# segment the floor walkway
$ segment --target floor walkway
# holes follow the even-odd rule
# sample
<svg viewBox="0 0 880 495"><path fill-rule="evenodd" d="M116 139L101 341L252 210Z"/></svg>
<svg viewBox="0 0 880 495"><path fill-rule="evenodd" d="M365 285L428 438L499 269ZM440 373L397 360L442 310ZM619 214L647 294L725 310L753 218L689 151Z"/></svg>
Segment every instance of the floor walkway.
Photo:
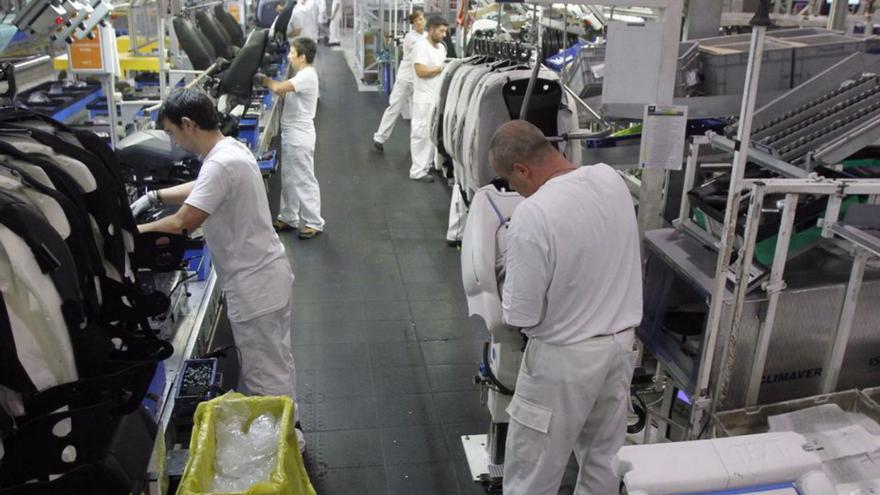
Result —
<svg viewBox="0 0 880 495"><path fill-rule="evenodd" d="M484 493L471 482L459 436L485 432L489 419L472 379L477 370L483 338L479 324L468 320L461 283L459 253L443 242L450 191L441 183L425 184L409 181L408 122L401 121L382 155L372 149L371 138L386 103L382 93L359 93L341 52L321 48L316 65L322 90L317 117L316 174L321 186L326 232L313 240L301 241L292 234L281 235L292 259L296 277L293 340L303 424L309 444L306 461L314 485L319 495L444 495ZM271 196L277 201L277 182Z"/></svg>

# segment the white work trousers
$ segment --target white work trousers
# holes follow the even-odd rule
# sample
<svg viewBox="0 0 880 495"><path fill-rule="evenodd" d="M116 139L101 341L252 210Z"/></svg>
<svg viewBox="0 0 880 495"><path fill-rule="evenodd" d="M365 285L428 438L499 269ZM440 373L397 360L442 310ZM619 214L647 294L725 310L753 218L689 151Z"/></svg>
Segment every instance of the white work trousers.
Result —
<svg viewBox="0 0 880 495"><path fill-rule="evenodd" d="M282 128L281 181L282 185L280 207L278 219L290 225L297 227L301 224L319 230L323 230L325 223L321 215L321 209L320 188L314 172L314 154L316 137L314 131L295 128Z"/></svg>
<svg viewBox="0 0 880 495"><path fill-rule="evenodd" d="M629 392L633 369L633 353L634 331L628 330L611 336L596 337L574 345L556 346L543 343L538 339L529 340L520 368L513 400L506 410L511 417L506 444L503 484L504 495L557 495L568 459L573 451L579 464L579 473L575 495L617 495L620 482L613 469L612 460L624 443L628 410Z"/></svg>
<svg viewBox="0 0 880 495"><path fill-rule="evenodd" d="M249 394L273 396L286 395L296 400L296 374L291 345L292 315L292 287L288 304L281 308L268 314L244 321L230 321L236 347L240 350L241 370L240 382Z"/></svg>
<svg viewBox="0 0 880 495"><path fill-rule="evenodd" d="M449 212L448 225L446 236L446 241L458 241L462 240L467 216L467 208L463 199L460 186L457 182L452 189Z"/></svg>
<svg viewBox="0 0 880 495"><path fill-rule="evenodd" d="M330 20L329 33L329 44L337 44L341 43L340 34L341 36L341 27L342 17L341 13L340 13Z"/></svg>
<svg viewBox="0 0 880 495"><path fill-rule="evenodd" d="M389 98L389 104L384 112L378 129L373 137L374 141L384 144L388 139L393 131L396 122L398 118L402 113L407 101L411 98L413 91L413 85L412 81L398 78L395 82Z"/></svg>
<svg viewBox="0 0 880 495"><path fill-rule="evenodd" d="M427 175L433 163L434 146L430 138L430 122L433 105L432 103L427 103L413 102L413 107L410 139L412 164L409 175L411 179L417 179Z"/></svg>

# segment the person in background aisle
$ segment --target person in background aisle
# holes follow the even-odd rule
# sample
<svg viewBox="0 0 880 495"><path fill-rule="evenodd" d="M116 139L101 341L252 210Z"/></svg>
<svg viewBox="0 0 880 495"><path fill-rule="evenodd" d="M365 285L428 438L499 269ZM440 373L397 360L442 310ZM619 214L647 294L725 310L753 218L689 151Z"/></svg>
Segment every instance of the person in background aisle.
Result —
<svg viewBox="0 0 880 495"><path fill-rule="evenodd" d="M224 294L235 343L241 354L241 382L249 393L261 395L285 395L296 399L296 378L291 346L292 306L294 276L283 246L271 223L271 216L262 178L252 151L232 137L224 137L219 128L219 116L212 100L203 91L182 88L171 91L160 109L158 122L179 146L202 157L202 166L195 181L165 189L150 191L131 205L135 216L155 204L182 205L176 213L152 223L139 225L140 232L194 233L201 226Z"/></svg>
<svg viewBox="0 0 880 495"><path fill-rule="evenodd" d="M341 0L332 0L329 17L330 21L329 32L329 39L328 46L336 46L340 45L341 41L340 37L341 33L342 13L342 4Z"/></svg>
<svg viewBox="0 0 880 495"><path fill-rule="evenodd" d="M289 80L281 82L275 81L262 74L256 74L257 81L285 100L280 124L282 145L281 162L281 178L282 186L279 216L274 225L277 231L299 228L299 239L310 239L321 233L325 225L321 212L320 188L314 172L314 157L316 138L314 122L317 106L319 83L317 72L312 65L316 55L316 42L310 38L298 37L291 42L289 61L296 70L295 76Z"/></svg>
<svg viewBox="0 0 880 495"><path fill-rule="evenodd" d="M389 100L389 104L383 115L378 129L373 137L373 147L379 151L384 151L384 144L390 136L403 107L413 94L413 74L412 61L413 51L418 42L424 40L425 17L421 11L415 11L408 17L413 29L405 35L403 42L403 55L397 72L397 76Z"/></svg>
<svg viewBox="0 0 880 495"><path fill-rule="evenodd" d="M576 168L549 142L537 127L524 121L512 121L500 127L491 140L489 157L494 170L525 198L514 211L508 227L502 306L503 321L529 337L515 387L515 394L507 410L511 418L506 442L503 481L504 495L556 495L569 457L573 450L580 467L575 495L618 494L619 481L612 467L612 460L624 442L633 367L634 329L642 319L642 285L639 236L634 208L627 186L615 170L604 164Z"/></svg>
<svg viewBox="0 0 880 495"><path fill-rule="evenodd" d="M304 37L316 40L319 35L318 17L316 0L298 0L297 4L294 8L287 26L287 34L288 38Z"/></svg>
<svg viewBox="0 0 880 495"><path fill-rule="evenodd" d="M319 38L315 40L326 44L328 39L328 28L327 24L328 20L327 13L327 0L316 0L318 11L319 33Z"/></svg>
<svg viewBox="0 0 880 495"><path fill-rule="evenodd" d="M428 35L426 39L417 42L412 59L414 75L411 132L411 146L412 164L409 174L411 179L423 182L434 182L429 173L433 160L434 147L430 139L430 119L437 92L437 86L442 82L438 76L442 73L446 55L446 48L443 42L449 24L443 19L434 15L427 22Z"/></svg>

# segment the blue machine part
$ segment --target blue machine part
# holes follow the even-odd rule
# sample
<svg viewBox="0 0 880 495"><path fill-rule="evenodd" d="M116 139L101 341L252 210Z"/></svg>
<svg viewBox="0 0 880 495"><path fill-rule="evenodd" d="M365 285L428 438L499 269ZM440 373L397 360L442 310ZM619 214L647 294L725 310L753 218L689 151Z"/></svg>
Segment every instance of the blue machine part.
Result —
<svg viewBox="0 0 880 495"><path fill-rule="evenodd" d="M258 158L257 163L260 170L262 174L266 175L274 173L277 169L277 164L278 158L275 150L271 150L263 155L263 159Z"/></svg>
<svg viewBox="0 0 880 495"><path fill-rule="evenodd" d="M252 150L257 148L259 141L259 125L257 119L246 119L242 118L239 123L239 132L238 136L239 140L243 140Z"/></svg>
<svg viewBox="0 0 880 495"><path fill-rule="evenodd" d="M96 90L79 99L74 101L66 107L58 110L52 114L52 118L62 122L66 122L75 115L88 107L91 103L100 98L103 98L103 91L97 88Z"/></svg>
<svg viewBox="0 0 880 495"><path fill-rule="evenodd" d="M580 41L563 51L549 57L545 61L546 65L553 70L559 72L567 65L572 62L580 51L582 47L586 46L586 42Z"/></svg>
<svg viewBox="0 0 880 495"><path fill-rule="evenodd" d="M679 390L677 396L678 399L683 402L689 405L693 404L691 400L688 396L685 391L681 390Z"/></svg>
<svg viewBox="0 0 880 495"><path fill-rule="evenodd" d="M383 78L383 91L387 99L389 97L393 88L394 80L393 73L390 62L382 62Z"/></svg>
<svg viewBox="0 0 880 495"><path fill-rule="evenodd" d="M187 263L187 270L190 272L197 272L196 281L206 281L209 274L212 261L211 254L206 245L200 249L195 249L185 250L184 259Z"/></svg>

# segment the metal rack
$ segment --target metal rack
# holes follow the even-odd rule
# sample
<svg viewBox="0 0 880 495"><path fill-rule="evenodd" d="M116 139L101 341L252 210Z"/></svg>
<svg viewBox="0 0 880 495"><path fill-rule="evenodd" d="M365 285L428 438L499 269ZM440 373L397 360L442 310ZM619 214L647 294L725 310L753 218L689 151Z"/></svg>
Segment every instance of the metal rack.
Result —
<svg viewBox="0 0 880 495"><path fill-rule="evenodd" d="M750 407L758 404L759 393L780 309L780 300L787 288L785 277L800 199L804 197L827 201L820 222L822 238L845 247L852 256L849 278L844 282L843 298L830 325L829 347L816 379L821 393L835 391L852 330L868 257L880 256L880 237L838 220L844 203L854 196L868 197L868 203L877 204L880 197L880 179L855 179L825 178L810 173L815 163L834 164L878 138L868 134L875 132L873 94L864 90L877 84L874 77L860 78L867 55L855 55L799 88L754 113L754 92L760 71L761 33L753 36L747 88L736 141L711 133L694 140L684 176L683 200L676 228L702 245L717 250L717 258L707 255L704 261L667 252L669 262L685 268L690 263L712 264L716 267L696 282L705 289L709 306L695 376L693 405L688 424L677 424L666 417L658 420L666 428L677 425L689 439L701 436L714 413L725 406L736 366L744 377L735 377L745 389L743 406ZM694 186L700 145L734 154L726 209L720 231L710 235L691 220L691 206L687 194ZM752 269L762 218L766 214L765 197L781 195L775 246L767 278L760 286L765 295L757 323L746 309L747 294L755 288ZM769 171L778 178L746 179L745 172L747 162ZM737 350L747 326L750 357L737 359ZM669 238L656 240L673 248L677 241ZM783 100L796 107L789 112L782 111ZM784 148L806 136L811 138L792 148ZM868 100L869 113L857 108ZM744 199L749 205L742 216L740 207ZM663 372L678 382L687 381L671 374ZM840 87L847 77L856 82ZM749 132L756 121L754 137ZM735 247L738 251L735 262L732 255ZM671 409L670 397L664 405ZM754 146L749 145L752 138L758 143Z"/></svg>

